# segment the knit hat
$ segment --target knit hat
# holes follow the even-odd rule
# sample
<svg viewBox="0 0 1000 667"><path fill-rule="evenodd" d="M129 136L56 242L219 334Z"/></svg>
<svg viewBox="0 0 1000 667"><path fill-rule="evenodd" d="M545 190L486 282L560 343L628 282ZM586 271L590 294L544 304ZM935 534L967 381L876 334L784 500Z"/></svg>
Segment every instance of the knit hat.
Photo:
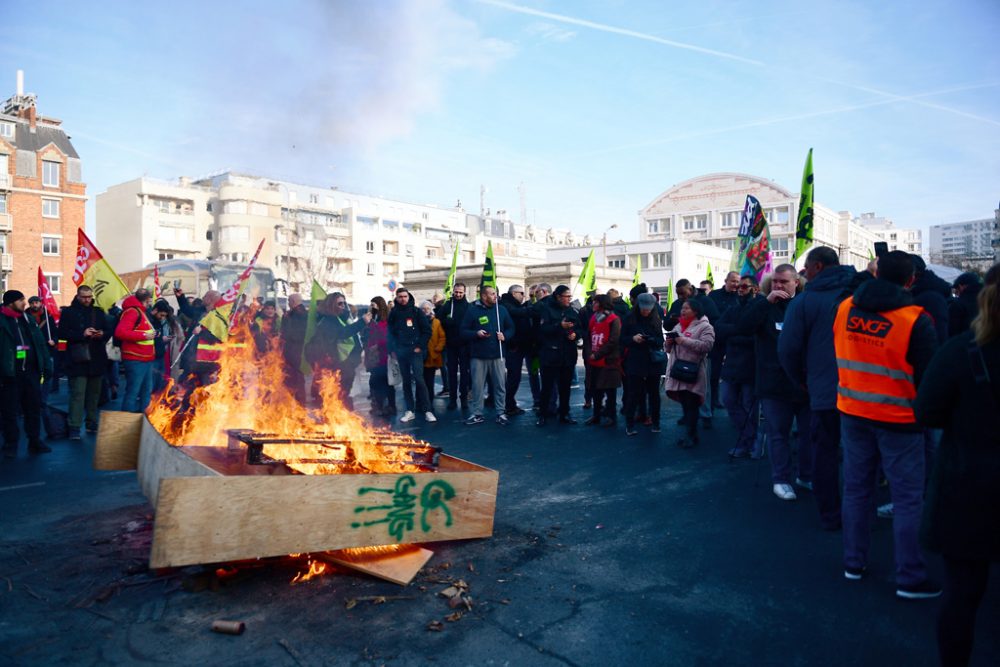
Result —
<svg viewBox="0 0 1000 667"><path fill-rule="evenodd" d="M637 306L641 309L651 309L656 305L656 300L651 293L644 293L637 296Z"/></svg>
<svg viewBox="0 0 1000 667"><path fill-rule="evenodd" d="M16 290L9 290L4 293L2 299L2 306L9 306L14 303L22 299L26 296L20 291Z"/></svg>

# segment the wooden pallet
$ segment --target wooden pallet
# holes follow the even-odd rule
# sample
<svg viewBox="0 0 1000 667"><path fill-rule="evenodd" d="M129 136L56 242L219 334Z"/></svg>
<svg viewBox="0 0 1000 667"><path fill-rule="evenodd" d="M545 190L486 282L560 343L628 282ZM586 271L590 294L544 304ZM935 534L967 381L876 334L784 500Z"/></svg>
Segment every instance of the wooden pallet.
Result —
<svg viewBox="0 0 1000 667"><path fill-rule="evenodd" d="M404 474L344 474L316 476L293 474L282 466L247 466L245 450L170 445L141 414L117 418L127 425L101 431L95 453L95 463L109 461L119 469L129 460L129 453L137 450L136 465L140 486L156 511L150 568L162 568L390 544L406 544L492 536L498 478L498 472L448 455L441 455L438 471ZM141 424L136 444L134 422L137 416ZM104 412L102 420L115 413Z"/></svg>

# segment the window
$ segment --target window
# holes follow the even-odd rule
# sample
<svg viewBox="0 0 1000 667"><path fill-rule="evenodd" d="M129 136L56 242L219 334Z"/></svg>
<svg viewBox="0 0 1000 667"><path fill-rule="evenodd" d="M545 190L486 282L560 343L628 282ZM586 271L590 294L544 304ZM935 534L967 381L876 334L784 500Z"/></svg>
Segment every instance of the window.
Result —
<svg viewBox="0 0 1000 667"><path fill-rule="evenodd" d="M246 226L227 226L220 229L220 241L248 241L250 237L250 229Z"/></svg>
<svg viewBox="0 0 1000 667"><path fill-rule="evenodd" d="M660 230L659 225L659 220L647 220L647 229L648 233L653 234L659 233Z"/></svg>
<svg viewBox="0 0 1000 667"><path fill-rule="evenodd" d="M608 258L608 268L619 268L623 269L626 268L626 259L623 257L616 258Z"/></svg>
<svg viewBox="0 0 1000 667"><path fill-rule="evenodd" d="M0 214L7 214L7 193L0 193Z"/></svg>
<svg viewBox="0 0 1000 667"><path fill-rule="evenodd" d="M174 259L174 254L172 253L159 253L159 260L161 261L170 260Z"/></svg>
<svg viewBox="0 0 1000 667"><path fill-rule="evenodd" d="M247 202L243 200L236 201L228 201L223 204L223 213L228 214L247 214Z"/></svg>
<svg viewBox="0 0 1000 667"><path fill-rule="evenodd" d="M721 228L731 228L738 227L740 223L742 212L731 211L721 213Z"/></svg>
<svg viewBox="0 0 1000 667"><path fill-rule="evenodd" d="M166 200L154 199L153 204L158 208L161 213L170 213L172 210L171 202Z"/></svg>
<svg viewBox="0 0 1000 667"><path fill-rule="evenodd" d="M413 256L414 252L414 246L412 245L406 245L405 248L405 252L407 256Z"/></svg>
<svg viewBox="0 0 1000 667"><path fill-rule="evenodd" d="M263 216L265 217L269 215L268 206L265 204L256 202L252 202L250 206L250 214L257 216Z"/></svg>
<svg viewBox="0 0 1000 667"><path fill-rule="evenodd" d="M394 220L383 220L383 228L389 230L389 229L394 230L399 230L399 222Z"/></svg>
<svg viewBox="0 0 1000 667"><path fill-rule="evenodd" d="M375 263L367 263L366 266L366 274L370 276L374 276L375 274Z"/></svg>
<svg viewBox="0 0 1000 667"><path fill-rule="evenodd" d="M60 253L60 238L56 237L50 237L42 236L42 251L43 255L53 255L58 256Z"/></svg>
<svg viewBox="0 0 1000 667"><path fill-rule="evenodd" d="M12 138L14 135L14 131L15 127L14 123L6 122L0 122L0 137Z"/></svg>
<svg viewBox="0 0 1000 667"><path fill-rule="evenodd" d="M362 216L357 216L357 221L363 225L368 226L376 226L377 222L374 218L370 217Z"/></svg>
<svg viewBox="0 0 1000 667"><path fill-rule="evenodd" d="M374 254L375 250L375 242L373 241L367 241L366 240L365 245L366 252L370 254Z"/></svg>
<svg viewBox="0 0 1000 667"><path fill-rule="evenodd" d="M43 177L42 181L44 186L59 187L60 181L60 163L51 161L43 161L42 163L43 169Z"/></svg>
<svg viewBox="0 0 1000 667"><path fill-rule="evenodd" d="M316 194L309 194L309 203L312 204L318 204L319 202L319 196Z"/></svg>
<svg viewBox="0 0 1000 667"><path fill-rule="evenodd" d="M45 275L45 279L49 287L53 294L59 294L61 289L61 275Z"/></svg>
<svg viewBox="0 0 1000 667"><path fill-rule="evenodd" d="M443 256L440 248L432 247L426 247L426 258L439 258Z"/></svg>
<svg viewBox="0 0 1000 667"><path fill-rule="evenodd" d="M669 252L652 253L652 268L662 268L670 266L672 262L672 252L668 251Z"/></svg>
<svg viewBox="0 0 1000 667"><path fill-rule="evenodd" d="M683 216L683 227L684 231L701 230L707 229L707 214L702 214L698 215Z"/></svg>
<svg viewBox="0 0 1000 667"><path fill-rule="evenodd" d="M387 254L394 255L398 254L398 244L394 242L382 242L382 250L383 254Z"/></svg>
<svg viewBox="0 0 1000 667"><path fill-rule="evenodd" d="M393 276L399 273L399 265L395 263L385 263L383 266L383 275L388 276Z"/></svg>
<svg viewBox="0 0 1000 667"><path fill-rule="evenodd" d="M42 199L42 216L48 218L60 218L60 200L56 199Z"/></svg>

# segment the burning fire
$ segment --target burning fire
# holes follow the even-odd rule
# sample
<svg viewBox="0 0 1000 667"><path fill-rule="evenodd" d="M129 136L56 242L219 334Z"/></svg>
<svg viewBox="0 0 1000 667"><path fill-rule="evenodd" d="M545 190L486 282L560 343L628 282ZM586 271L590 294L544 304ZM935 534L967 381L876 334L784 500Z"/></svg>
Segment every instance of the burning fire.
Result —
<svg viewBox="0 0 1000 667"><path fill-rule="evenodd" d="M316 577L321 576L327 572L329 566L324 562L308 558L308 571L298 573L290 582L291 585L308 581Z"/></svg>
<svg viewBox="0 0 1000 667"><path fill-rule="evenodd" d="M228 347L221 360L218 381L212 385L196 388L188 394L187 390L171 382L146 412L150 422L170 444L226 447L228 429L243 429L281 436L281 444L264 444L263 453L302 474L375 473L421 472L427 469L413 461L413 452L433 450L428 444L368 423L341 403L339 396L339 375L324 372L319 379L318 392L322 399L322 408L309 409L298 402L285 383L283 370L285 361L279 348L260 355L247 335L248 344L243 348Z"/></svg>

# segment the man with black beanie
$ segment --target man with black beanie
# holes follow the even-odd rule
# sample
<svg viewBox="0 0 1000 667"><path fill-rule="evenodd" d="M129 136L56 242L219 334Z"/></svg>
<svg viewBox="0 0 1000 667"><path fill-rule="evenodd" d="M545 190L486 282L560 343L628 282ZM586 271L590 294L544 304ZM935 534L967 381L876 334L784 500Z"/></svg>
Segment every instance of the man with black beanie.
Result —
<svg viewBox="0 0 1000 667"><path fill-rule="evenodd" d="M19 407L23 415L24 429L28 439L28 449L30 453L44 453L52 450L41 441L41 382L44 372L49 366L49 355L47 346L39 328L25 313L27 302L23 293L16 290L8 290L3 294L0 315L0 417L2 421L4 458L15 458L20 434L17 423Z"/></svg>

